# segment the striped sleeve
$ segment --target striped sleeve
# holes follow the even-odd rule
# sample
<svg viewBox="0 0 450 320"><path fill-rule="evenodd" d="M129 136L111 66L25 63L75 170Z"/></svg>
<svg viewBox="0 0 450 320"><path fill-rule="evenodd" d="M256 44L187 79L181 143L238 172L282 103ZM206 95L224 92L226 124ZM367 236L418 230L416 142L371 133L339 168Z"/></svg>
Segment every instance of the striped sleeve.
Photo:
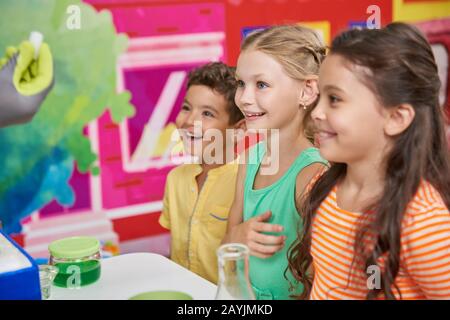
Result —
<svg viewBox="0 0 450 320"><path fill-rule="evenodd" d="M427 205L408 217L408 220L403 227L401 240L402 244L402 253L404 258L405 268L408 273L427 299L450 299L450 212L442 202L435 202Z"/></svg>

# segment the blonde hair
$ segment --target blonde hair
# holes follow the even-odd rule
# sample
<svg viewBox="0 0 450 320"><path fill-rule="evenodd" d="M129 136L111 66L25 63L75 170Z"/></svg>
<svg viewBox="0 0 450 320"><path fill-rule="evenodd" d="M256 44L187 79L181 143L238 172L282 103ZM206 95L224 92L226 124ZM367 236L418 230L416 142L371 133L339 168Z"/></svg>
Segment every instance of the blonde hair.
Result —
<svg viewBox="0 0 450 320"><path fill-rule="evenodd" d="M241 46L241 51L250 50L257 50L262 52L271 56L279 62L290 77L297 80L305 80L310 78L310 76L318 76L320 66L326 55L326 48L317 33L309 28L297 25L280 25L257 31L252 33L246 37ZM307 138L313 141L313 131L311 117L311 112L317 103L318 99L306 108L303 122L303 126Z"/></svg>

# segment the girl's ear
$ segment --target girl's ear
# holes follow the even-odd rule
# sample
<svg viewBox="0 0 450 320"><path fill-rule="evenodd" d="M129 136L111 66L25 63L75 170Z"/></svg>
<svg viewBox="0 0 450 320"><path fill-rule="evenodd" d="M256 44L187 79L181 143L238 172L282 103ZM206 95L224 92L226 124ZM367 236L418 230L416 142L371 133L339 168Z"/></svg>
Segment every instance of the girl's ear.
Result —
<svg viewBox="0 0 450 320"><path fill-rule="evenodd" d="M395 136L400 134L408 128L414 119L415 115L415 111L413 107L409 104L401 104L393 108L387 109L386 113L385 120L384 130L386 135L391 136Z"/></svg>
<svg viewBox="0 0 450 320"><path fill-rule="evenodd" d="M300 99L299 104L306 106L308 106L315 102L317 98L319 93L318 84L318 79L316 78L312 78L304 81L304 84L302 90Z"/></svg>

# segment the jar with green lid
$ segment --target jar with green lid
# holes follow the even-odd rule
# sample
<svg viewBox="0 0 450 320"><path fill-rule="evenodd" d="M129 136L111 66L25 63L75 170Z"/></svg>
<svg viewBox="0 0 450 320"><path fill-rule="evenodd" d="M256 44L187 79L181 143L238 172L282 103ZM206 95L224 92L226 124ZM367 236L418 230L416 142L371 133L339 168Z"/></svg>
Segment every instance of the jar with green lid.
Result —
<svg viewBox="0 0 450 320"><path fill-rule="evenodd" d="M50 257L49 264L56 266L59 270L57 275L54 280L54 285L67 288L78 288L93 283L99 279L101 272L100 261L101 257L100 250L100 244L98 240L91 237L82 236L78 237L72 237L54 241L49 246Z"/></svg>

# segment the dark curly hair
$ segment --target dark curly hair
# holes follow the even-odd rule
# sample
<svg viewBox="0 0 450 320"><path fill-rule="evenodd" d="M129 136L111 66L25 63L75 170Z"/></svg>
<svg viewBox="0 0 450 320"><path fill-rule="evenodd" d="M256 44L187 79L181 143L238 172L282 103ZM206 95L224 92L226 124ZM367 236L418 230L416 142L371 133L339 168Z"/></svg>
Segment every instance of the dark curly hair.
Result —
<svg viewBox="0 0 450 320"><path fill-rule="evenodd" d="M235 94L237 86L235 76L235 68L227 65L221 62L212 62L195 69L190 72L188 78L187 89L193 85L204 85L224 96L227 103L227 108L229 115L229 124L234 124L245 117L235 103Z"/></svg>

